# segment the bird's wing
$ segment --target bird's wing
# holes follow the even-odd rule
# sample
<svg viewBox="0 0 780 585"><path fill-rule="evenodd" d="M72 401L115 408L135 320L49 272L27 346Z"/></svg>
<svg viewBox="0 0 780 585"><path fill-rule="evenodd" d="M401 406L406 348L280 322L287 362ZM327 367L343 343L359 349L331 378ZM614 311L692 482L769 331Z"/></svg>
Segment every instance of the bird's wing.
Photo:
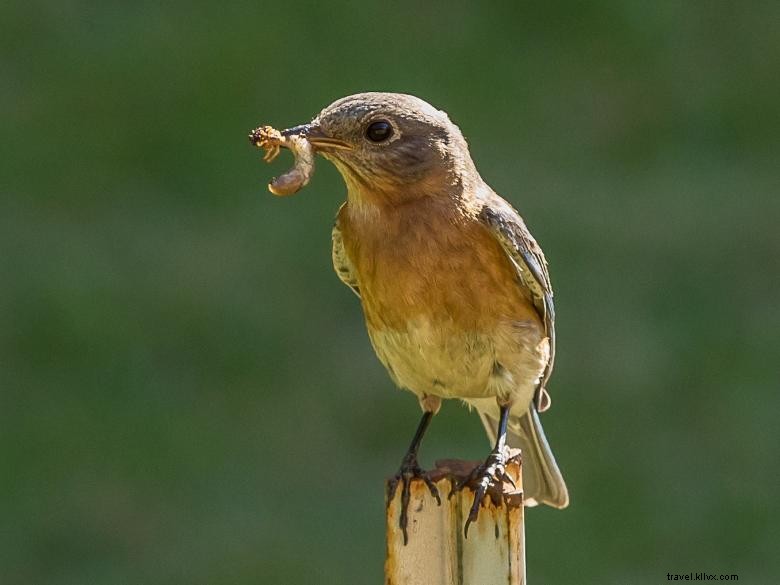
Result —
<svg viewBox="0 0 780 585"><path fill-rule="evenodd" d="M360 298L360 291L355 271L347 255L344 247L342 235L337 218L334 224L332 231L332 260L335 271L340 280L345 284Z"/></svg>
<svg viewBox="0 0 780 585"><path fill-rule="evenodd" d="M550 407L550 398L545 387L552 371L555 354L555 319L552 288L545 257L541 248L530 233L518 212L504 200L496 196L491 196L481 210L479 220L490 229L516 267L519 282L530 291L534 305L544 324L546 334L549 340L550 356L535 394L534 401L537 411L542 412Z"/></svg>

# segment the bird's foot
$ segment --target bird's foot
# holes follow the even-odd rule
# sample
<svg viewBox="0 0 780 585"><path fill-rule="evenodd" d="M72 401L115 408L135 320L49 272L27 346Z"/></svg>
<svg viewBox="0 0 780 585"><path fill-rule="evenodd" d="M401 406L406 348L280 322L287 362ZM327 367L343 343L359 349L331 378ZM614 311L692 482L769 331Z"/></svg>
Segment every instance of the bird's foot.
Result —
<svg viewBox="0 0 780 585"><path fill-rule="evenodd" d="M400 468L396 475L389 480L388 485L388 491L387 498L389 503L392 500L400 482L401 485L401 508L400 512L399 525L402 531L404 539L404 545L408 544L408 536L407 532L408 520L408 508L410 500L411 486L411 482L415 479L420 479L425 483L431 494L436 500L438 505L442 505L438 489L434 483L423 469L419 466L416 456L410 453L405 456Z"/></svg>
<svg viewBox="0 0 780 585"><path fill-rule="evenodd" d="M505 447L500 449L494 449L483 463L475 468L467 479L457 487L458 491L467 486L474 490L474 498L464 529L464 537L467 537L470 524L476 521L478 517L481 503L490 490L492 498L496 493L499 499L503 497L502 483L506 481L515 488L515 482L506 472L506 466L509 459L509 449ZM494 487L499 489L489 490Z"/></svg>

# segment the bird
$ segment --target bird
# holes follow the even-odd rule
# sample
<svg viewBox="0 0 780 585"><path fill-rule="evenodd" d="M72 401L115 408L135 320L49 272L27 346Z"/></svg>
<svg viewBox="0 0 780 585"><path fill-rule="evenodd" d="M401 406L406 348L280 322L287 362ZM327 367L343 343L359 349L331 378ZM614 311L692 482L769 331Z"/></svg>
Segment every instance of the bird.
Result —
<svg viewBox="0 0 780 585"><path fill-rule="evenodd" d="M518 212L483 180L472 159L466 139L447 113L412 95L369 91L341 98L324 108L311 122L281 131L283 137L303 136L318 154L335 165L346 185L346 200L338 211L332 233L332 259L336 274L360 299L369 337L377 356L396 385L416 395L423 413L412 442L389 486L393 493L400 483L402 491L401 527L407 543L409 486L414 477L424 480L439 503L439 494L418 463L418 451L427 427L445 399L459 399L477 411L494 447L470 478L476 493L464 528L466 537L488 487L507 479L504 469L511 446L522 449L524 504L564 508L570 503L567 487L538 417L551 406L547 388L555 358L555 316L552 289L546 257Z"/></svg>

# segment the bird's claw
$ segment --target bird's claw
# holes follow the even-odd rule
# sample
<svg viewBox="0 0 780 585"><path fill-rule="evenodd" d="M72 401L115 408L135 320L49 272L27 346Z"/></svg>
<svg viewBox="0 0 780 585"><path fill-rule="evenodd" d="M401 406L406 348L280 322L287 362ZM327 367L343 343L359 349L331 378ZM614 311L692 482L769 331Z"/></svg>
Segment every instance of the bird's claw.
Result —
<svg viewBox="0 0 780 585"><path fill-rule="evenodd" d="M458 486L458 491L467 486L474 490L474 498L464 528L464 537L467 538L470 524L476 521L478 517L481 503L490 488L496 486L499 497L503 498L502 482L507 482L516 487L514 480L506 472L506 465L509 457L505 449L492 451L484 463L476 467L467 479Z"/></svg>
<svg viewBox="0 0 780 585"><path fill-rule="evenodd" d="M402 488L401 497L401 508L400 512L399 525L402 531L404 540L404 545L408 544L408 534L407 530L408 522L408 507L410 502L411 488L411 482L415 479L419 479L423 481L436 501L438 505L441 505L441 500L438 489L434 483L423 469L419 465L415 457L406 457L403 462L398 472L388 483L388 502L392 500L400 482Z"/></svg>

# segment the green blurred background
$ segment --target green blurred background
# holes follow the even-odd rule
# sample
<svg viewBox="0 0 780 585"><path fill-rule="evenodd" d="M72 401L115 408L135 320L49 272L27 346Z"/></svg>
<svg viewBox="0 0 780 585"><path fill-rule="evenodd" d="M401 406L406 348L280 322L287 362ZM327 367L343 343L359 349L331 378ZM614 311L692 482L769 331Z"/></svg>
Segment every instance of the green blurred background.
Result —
<svg viewBox="0 0 780 585"><path fill-rule="evenodd" d="M395 470L417 422L419 409L413 396L396 391L370 349L357 301L331 272L329 228L345 189L336 171L322 160L310 187L294 198L274 199L264 185L291 162L289 153L267 167L245 137L260 122L282 127L304 122L337 97L369 89L413 93L448 111L468 139L484 179L519 208L548 255L557 296L559 352L551 387L554 404L544 423L571 488L572 505L564 512L538 508L527 513L528 573L531 583L662 584L668 572L736 573L744 583L776 583L780 568L778 393L780 312L778 124L780 120L780 3L612 1L580 3L320 2L4 2L0 11L0 584L363 584L383 582L383 478ZM457 403L449 403L436 419L422 453L425 466L442 457L482 458L488 446L479 422Z"/></svg>

